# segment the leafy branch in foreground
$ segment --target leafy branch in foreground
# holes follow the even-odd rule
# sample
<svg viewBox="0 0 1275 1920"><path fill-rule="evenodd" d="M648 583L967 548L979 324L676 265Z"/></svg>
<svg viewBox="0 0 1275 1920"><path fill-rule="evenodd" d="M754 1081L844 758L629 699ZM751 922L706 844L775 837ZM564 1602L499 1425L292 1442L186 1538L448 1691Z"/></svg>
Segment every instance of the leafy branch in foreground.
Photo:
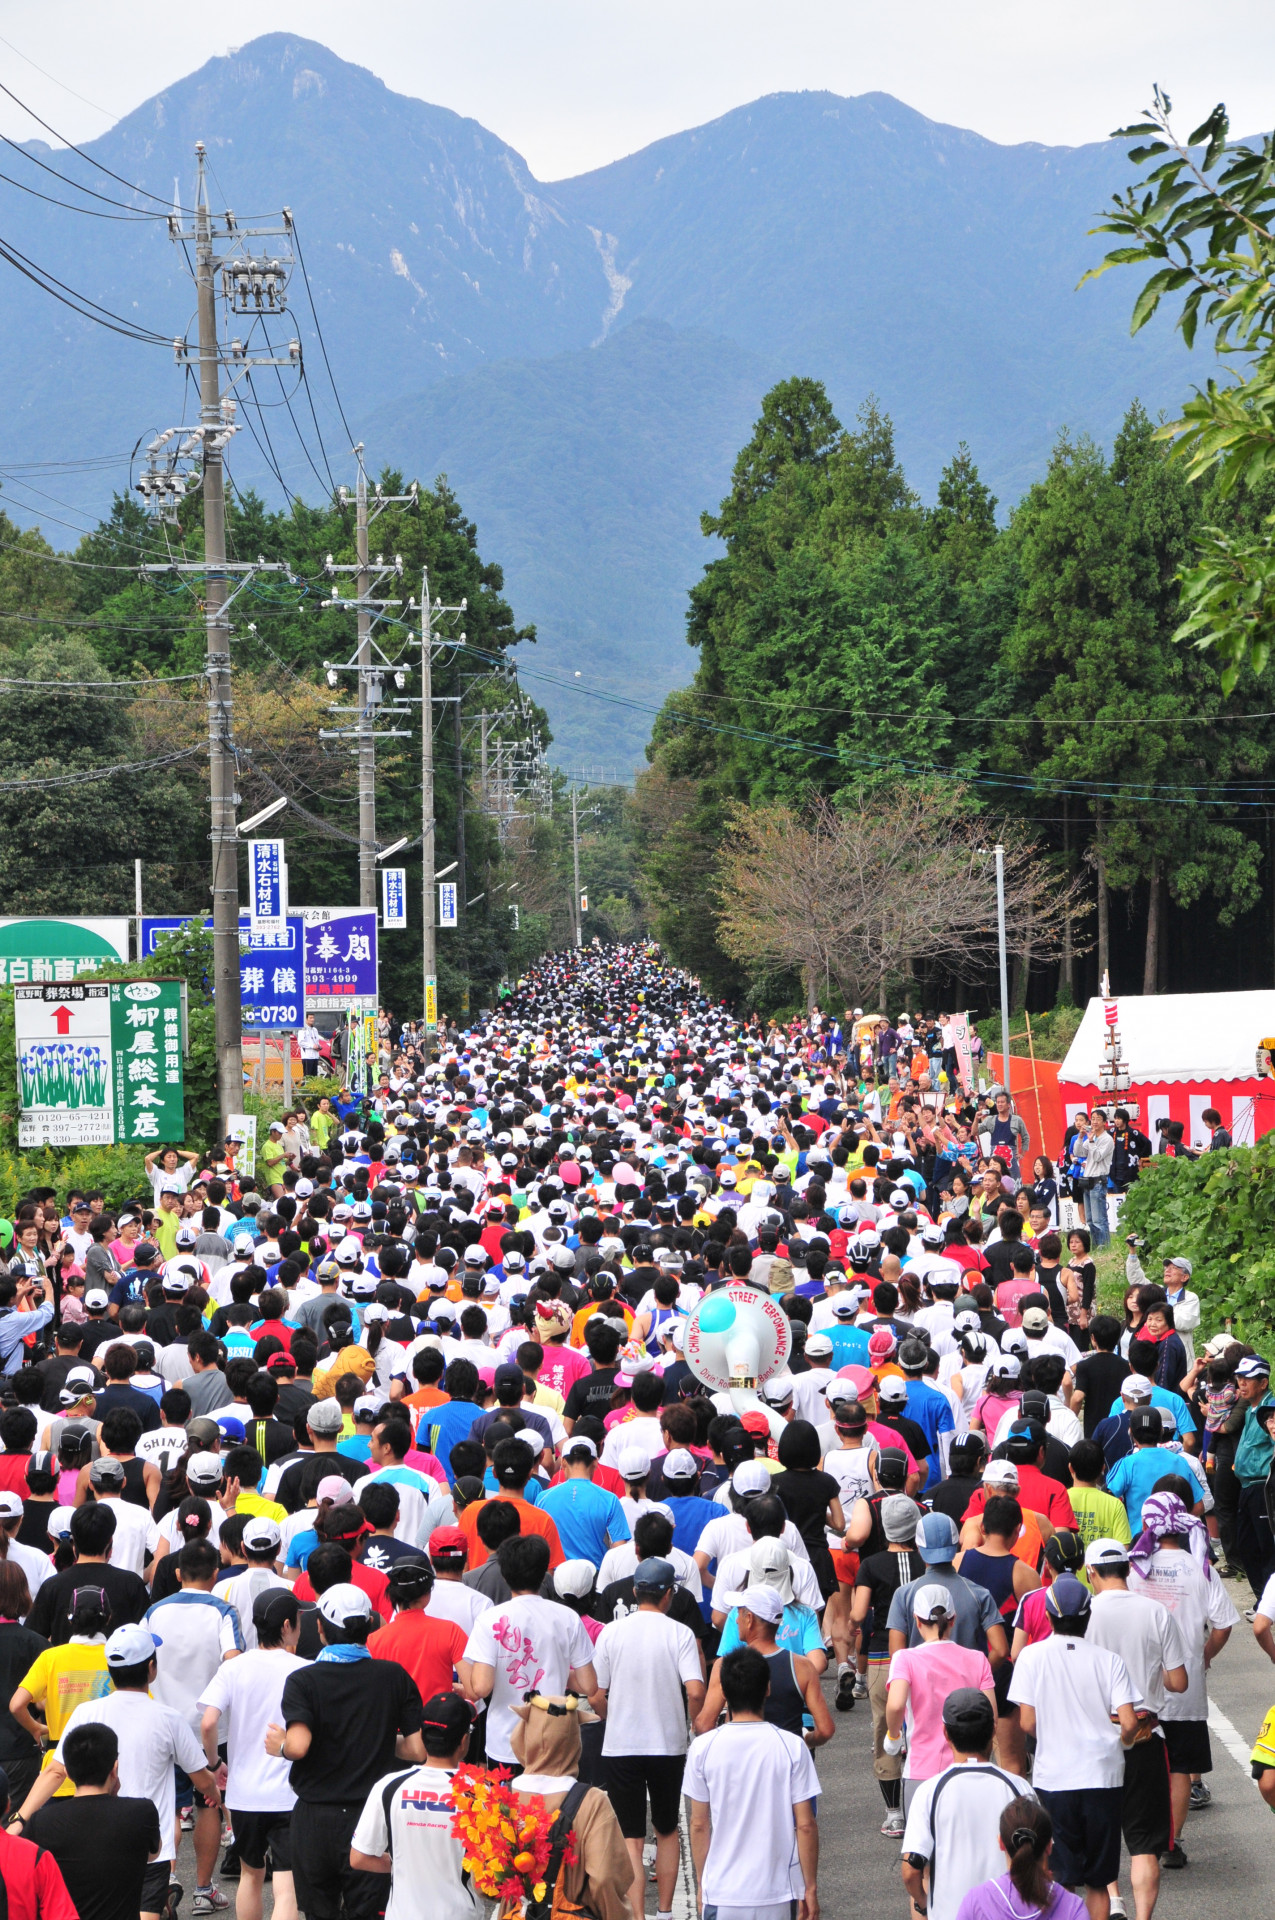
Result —
<svg viewBox="0 0 1275 1920"><path fill-rule="evenodd" d="M1130 160L1140 166L1153 163L1142 180L1114 196L1109 219L1093 230L1122 240L1083 280L1094 278L1114 266L1153 265L1134 303L1131 332L1146 326L1167 294L1185 293L1175 324L1190 347L1201 319L1212 329L1218 354L1242 356L1243 370L1223 385L1212 378L1184 404L1181 417L1159 429L1194 480L1214 473L1220 498L1260 481L1275 464L1275 137L1232 143L1225 108L1220 104L1184 141L1173 131L1169 97L1157 87L1146 119L1118 131L1114 137L1146 142L1130 148ZM1216 650L1222 664L1222 688L1229 694L1246 659L1261 673L1275 639L1275 516L1268 516L1257 535L1204 528L1199 558L1179 573L1185 619L1174 637Z"/></svg>

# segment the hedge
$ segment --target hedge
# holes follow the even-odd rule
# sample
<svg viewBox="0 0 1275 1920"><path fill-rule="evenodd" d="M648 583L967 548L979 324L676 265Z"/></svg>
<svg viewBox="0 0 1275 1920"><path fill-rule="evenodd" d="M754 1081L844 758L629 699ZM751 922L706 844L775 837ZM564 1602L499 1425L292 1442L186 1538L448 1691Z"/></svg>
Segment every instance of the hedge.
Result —
<svg viewBox="0 0 1275 1920"><path fill-rule="evenodd" d="M1193 1263L1191 1287L1201 1298L1203 1331L1208 1334L1230 1324L1237 1336L1268 1353L1275 1352L1275 1134L1268 1134L1253 1147L1207 1153L1197 1160L1155 1158L1143 1171L1126 1196L1121 1215L1121 1232L1138 1232L1149 1244L1142 1261L1149 1279L1159 1280L1159 1264L1168 1254L1185 1254Z"/></svg>

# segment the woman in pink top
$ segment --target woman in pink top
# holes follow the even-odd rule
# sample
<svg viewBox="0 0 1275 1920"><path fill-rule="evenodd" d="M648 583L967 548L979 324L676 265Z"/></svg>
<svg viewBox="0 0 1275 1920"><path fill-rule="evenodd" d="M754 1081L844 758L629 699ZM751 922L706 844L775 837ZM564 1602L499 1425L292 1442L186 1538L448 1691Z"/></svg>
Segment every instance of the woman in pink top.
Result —
<svg viewBox="0 0 1275 1920"><path fill-rule="evenodd" d="M970 1428L985 1433L989 1438L995 1434L1001 1420L1008 1411L1016 1412L1021 1399L1020 1376L1020 1365L1016 1355L1010 1354L1002 1356L995 1361L986 1378L984 1393L977 1399L970 1417Z"/></svg>
<svg viewBox="0 0 1275 1920"><path fill-rule="evenodd" d="M122 1269L132 1268L133 1262L133 1252L141 1232L141 1220L137 1214L124 1213L120 1217L117 1236L110 1244L110 1250L114 1255Z"/></svg>
<svg viewBox="0 0 1275 1920"><path fill-rule="evenodd" d="M949 1637L955 1618L953 1602L947 1588L935 1582L920 1586L912 1606L921 1644L895 1653L890 1660L886 1713L886 1752L898 1752L906 1720L908 1749L904 1767L904 1809L910 1797L908 1787L941 1773L952 1761L943 1723L943 1705L949 1694L962 1687L980 1690L995 1704L994 1681L986 1655L953 1642Z"/></svg>

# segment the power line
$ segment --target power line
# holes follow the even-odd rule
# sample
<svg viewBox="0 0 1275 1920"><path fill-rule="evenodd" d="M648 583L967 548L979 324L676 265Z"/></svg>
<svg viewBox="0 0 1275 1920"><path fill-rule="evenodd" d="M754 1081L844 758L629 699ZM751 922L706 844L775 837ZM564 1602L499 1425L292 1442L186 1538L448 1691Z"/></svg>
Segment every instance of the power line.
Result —
<svg viewBox="0 0 1275 1920"><path fill-rule="evenodd" d="M75 91L20 50L12 42L0 35L0 42L25 63L71 97L90 107L107 119L113 122L124 116L108 111Z"/></svg>
<svg viewBox="0 0 1275 1920"><path fill-rule="evenodd" d="M91 300L24 255L11 243L0 240L0 256L29 280L83 318L144 344L171 346L172 336L145 329Z"/></svg>
<svg viewBox="0 0 1275 1920"><path fill-rule="evenodd" d="M50 134L59 145L74 152L89 164L133 193L157 201L166 214L171 209L168 201L118 174L61 134L33 110L12 90L0 82L0 90ZM184 213L192 210L184 208L177 208Z"/></svg>
<svg viewBox="0 0 1275 1920"><path fill-rule="evenodd" d="M95 208L78 207L71 203L45 193L4 173L0 173L0 179L20 190L49 204L89 217L125 222L152 221L163 216L142 211L132 212L102 212Z"/></svg>
<svg viewBox="0 0 1275 1920"><path fill-rule="evenodd" d="M136 762L120 763L103 768L92 768L57 776L0 781L0 791L42 790L102 780L124 774L140 772L184 760L205 751L205 744Z"/></svg>
<svg viewBox="0 0 1275 1920"><path fill-rule="evenodd" d="M298 231L294 220L292 235L297 260L300 267L317 336L339 415L349 441L352 445L355 437L346 418L331 366L305 262Z"/></svg>

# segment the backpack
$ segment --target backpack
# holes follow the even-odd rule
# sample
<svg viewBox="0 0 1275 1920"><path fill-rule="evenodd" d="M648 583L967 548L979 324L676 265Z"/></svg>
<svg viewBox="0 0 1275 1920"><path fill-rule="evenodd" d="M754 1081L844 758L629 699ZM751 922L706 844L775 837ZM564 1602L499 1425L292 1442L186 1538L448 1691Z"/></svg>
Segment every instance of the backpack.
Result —
<svg viewBox="0 0 1275 1920"><path fill-rule="evenodd" d="M592 1920L592 1910L567 1897L560 1884L563 1861L576 1814L590 1789L589 1784L576 1781L553 1816L553 1842L544 1877L545 1896L542 1901L528 1900L525 1909L525 1920Z"/></svg>

